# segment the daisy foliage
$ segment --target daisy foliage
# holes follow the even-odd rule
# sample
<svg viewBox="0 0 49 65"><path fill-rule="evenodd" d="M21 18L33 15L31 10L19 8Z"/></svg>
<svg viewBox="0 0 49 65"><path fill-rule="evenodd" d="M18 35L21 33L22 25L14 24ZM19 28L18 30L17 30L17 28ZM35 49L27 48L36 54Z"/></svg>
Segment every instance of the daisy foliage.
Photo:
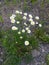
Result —
<svg viewBox="0 0 49 65"><path fill-rule="evenodd" d="M16 12L10 16L10 21L12 25L11 28L6 31L6 32L4 32L4 37L3 37L4 39L3 39L3 45L5 47L5 49L7 51L7 54L9 57L10 55L14 55L14 57L16 61L14 62L17 63L18 60L23 58L26 57L26 55L29 55L27 56L29 58L31 57L32 58L29 54L33 55L31 53L31 52L33 49L38 49L38 43L39 43L39 41L49 42L49 36L47 36L42 23L40 22L40 17L38 16L33 17L33 15L26 12L22 12L22 11L16 10ZM16 64L13 64L13 62L12 63L8 63L8 65L12 65L13 64L13 65L16 65ZM5 65L7 65L7 64L5 64L5 62L8 62L8 60L4 62ZM13 61L12 59L10 60ZM11 57L12 58L12 57ZM18 64L17 65L18 65Z"/></svg>

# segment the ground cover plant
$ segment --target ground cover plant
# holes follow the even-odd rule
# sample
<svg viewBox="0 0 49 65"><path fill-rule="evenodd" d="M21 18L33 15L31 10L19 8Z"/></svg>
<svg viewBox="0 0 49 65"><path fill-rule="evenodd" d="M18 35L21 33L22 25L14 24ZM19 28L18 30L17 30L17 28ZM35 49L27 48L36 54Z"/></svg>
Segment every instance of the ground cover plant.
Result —
<svg viewBox="0 0 49 65"><path fill-rule="evenodd" d="M33 17L33 15L31 14L26 13L28 12L24 12L17 10L16 9L15 13L14 13L9 17L10 19L10 21L12 25L10 29L6 30L6 33L3 29L2 34L3 34L2 43L2 44L5 49L6 53L6 57L4 58L5 60L3 64L4 65L19 65L22 59L25 57L26 63L29 63L33 58L31 52L33 49L38 49L38 45L40 42L40 41L49 43L49 35L47 34L46 33L43 26L44 23L40 22L40 17L38 16ZM34 21L35 18L36 21ZM1 39L1 35L0 37Z"/></svg>

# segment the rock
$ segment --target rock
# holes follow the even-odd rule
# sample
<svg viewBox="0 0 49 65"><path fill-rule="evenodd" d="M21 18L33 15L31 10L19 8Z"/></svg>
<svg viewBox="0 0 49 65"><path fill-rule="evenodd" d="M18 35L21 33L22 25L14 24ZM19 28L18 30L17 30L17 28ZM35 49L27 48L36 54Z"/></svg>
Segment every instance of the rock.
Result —
<svg viewBox="0 0 49 65"><path fill-rule="evenodd" d="M32 56L35 57L39 56L40 54L40 52L39 51L35 49L35 50L32 51Z"/></svg>

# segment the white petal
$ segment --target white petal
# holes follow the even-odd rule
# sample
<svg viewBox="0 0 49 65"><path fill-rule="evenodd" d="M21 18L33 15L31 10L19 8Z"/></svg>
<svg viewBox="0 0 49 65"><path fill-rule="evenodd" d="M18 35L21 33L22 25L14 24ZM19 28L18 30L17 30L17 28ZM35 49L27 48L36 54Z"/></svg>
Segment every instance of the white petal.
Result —
<svg viewBox="0 0 49 65"><path fill-rule="evenodd" d="M19 12L20 11L16 10L16 14L19 14Z"/></svg>
<svg viewBox="0 0 49 65"><path fill-rule="evenodd" d="M25 45L28 46L29 45L29 41L25 41Z"/></svg>
<svg viewBox="0 0 49 65"><path fill-rule="evenodd" d="M26 20L26 16L23 16L23 19Z"/></svg>
<svg viewBox="0 0 49 65"><path fill-rule="evenodd" d="M31 33L31 30L27 30L27 33Z"/></svg>
<svg viewBox="0 0 49 65"><path fill-rule="evenodd" d="M35 22L33 21L32 20L31 25L35 25Z"/></svg>
<svg viewBox="0 0 49 65"><path fill-rule="evenodd" d="M22 30L23 34L25 31L23 28Z"/></svg>
<svg viewBox="0 0 49 65"><path fill-rule="evenodd" d="M22 12L18 12L21 14L22 14Z"/></svg>
<svg viewBox="0 0 49 65"><path fill-rule="evenodd" d="M24 23L25 26L28 26L26 25L28 24Z"/></svg>
<svg viewBox="0 0 49 65"><path fill-rule="evenodd" d="M15 25L14 27L13 25L12 30L18 30L18 29Z"/></svg>
<svg viewBox="0 0 49 65"><path fill-rule="evenodd" d="M38 22L35 23L38 24Z"/></svg>
<svg viewBox="0 0 49 65"><path fill-rule="evenodd" d="M18 33L19 34L21 34L20 30Z"/></svg>
<svg viewBox="0 0 49 65"><path fill-rule="evenodd" d="M42 27L42 24L39 24L39 27Z"/></svg>
<svg viewBox="0 0 49 65"><path fill-rule="evenodd" d="M24 37L20 36L20 40L21 39Z"/></svg>
<svg viewBox="0 0 49 65"><path fill-rule="evenodd" d="M19 24L21 22L18 21L15 23Z"/></svg>
<svg viewBox="0 0 49 65"><path fill-rule="evenodd" d="M39 16L36 16L35 19L39 20Z"/></svg>
<svg viewBox="0 0 49 65"><path fill-rule="evenodd" d="M26 27L26 30L29 30L29 27Z"/></svg>
<svg viewBox="0 0 49 65"><path fill-rule="evenodd" d="M30 13L29 16L30 18L34 18L33 17Z"/></svg>
<svg viewBox="0 0 49 65"><path fill-rule="evenodd" d="M27 13L24 13L25 16L27 16Z"/></svg>
<svg viewBox="0 0 49 65"><path fill-rule="evenodd" d="M15 19L11 19L11 23L15 23Z"/></svg>
<svg viewBox="0 0 49 65"><path fill-rule="evenodd" d="M34 20L30 18L29 21L32 22Z"/></svg>

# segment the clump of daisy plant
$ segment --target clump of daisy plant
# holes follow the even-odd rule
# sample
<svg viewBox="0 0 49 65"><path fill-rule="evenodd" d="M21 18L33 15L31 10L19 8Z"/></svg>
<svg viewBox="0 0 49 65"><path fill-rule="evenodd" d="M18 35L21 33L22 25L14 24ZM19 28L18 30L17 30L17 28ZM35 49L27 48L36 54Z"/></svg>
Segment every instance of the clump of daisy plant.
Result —
<svg viewBox="0 0 49 65"><path fill-rule="evenodd" d="M10 21L12 25L12 27L4 33L5 37L4 35L3 45L4 45L7 52L9 56L12 55L14 55L16 59L20 59L21 57L21 59L27 55L30 54L32 55L31 52L33 49L37 49L38 48L38 44L39 40L46 41L48 40L44 40L47 38L44 38L45 32L44 34L43 26L39 21L40 17L38 15L34 17L33 15L26 12L21 12L23 11L16 10L15 13L13 13L10 17ZM8 64L10 65L10 63ZM48 37L48 39L49 39L49 38ZM31 56L29 58L32 56L28 55ZM17 61L16 60L16 62L17 62ZM12 63L13 63L13 62L12 61ZM14 65L15 65L15 64L14 63Z"/></svg>

